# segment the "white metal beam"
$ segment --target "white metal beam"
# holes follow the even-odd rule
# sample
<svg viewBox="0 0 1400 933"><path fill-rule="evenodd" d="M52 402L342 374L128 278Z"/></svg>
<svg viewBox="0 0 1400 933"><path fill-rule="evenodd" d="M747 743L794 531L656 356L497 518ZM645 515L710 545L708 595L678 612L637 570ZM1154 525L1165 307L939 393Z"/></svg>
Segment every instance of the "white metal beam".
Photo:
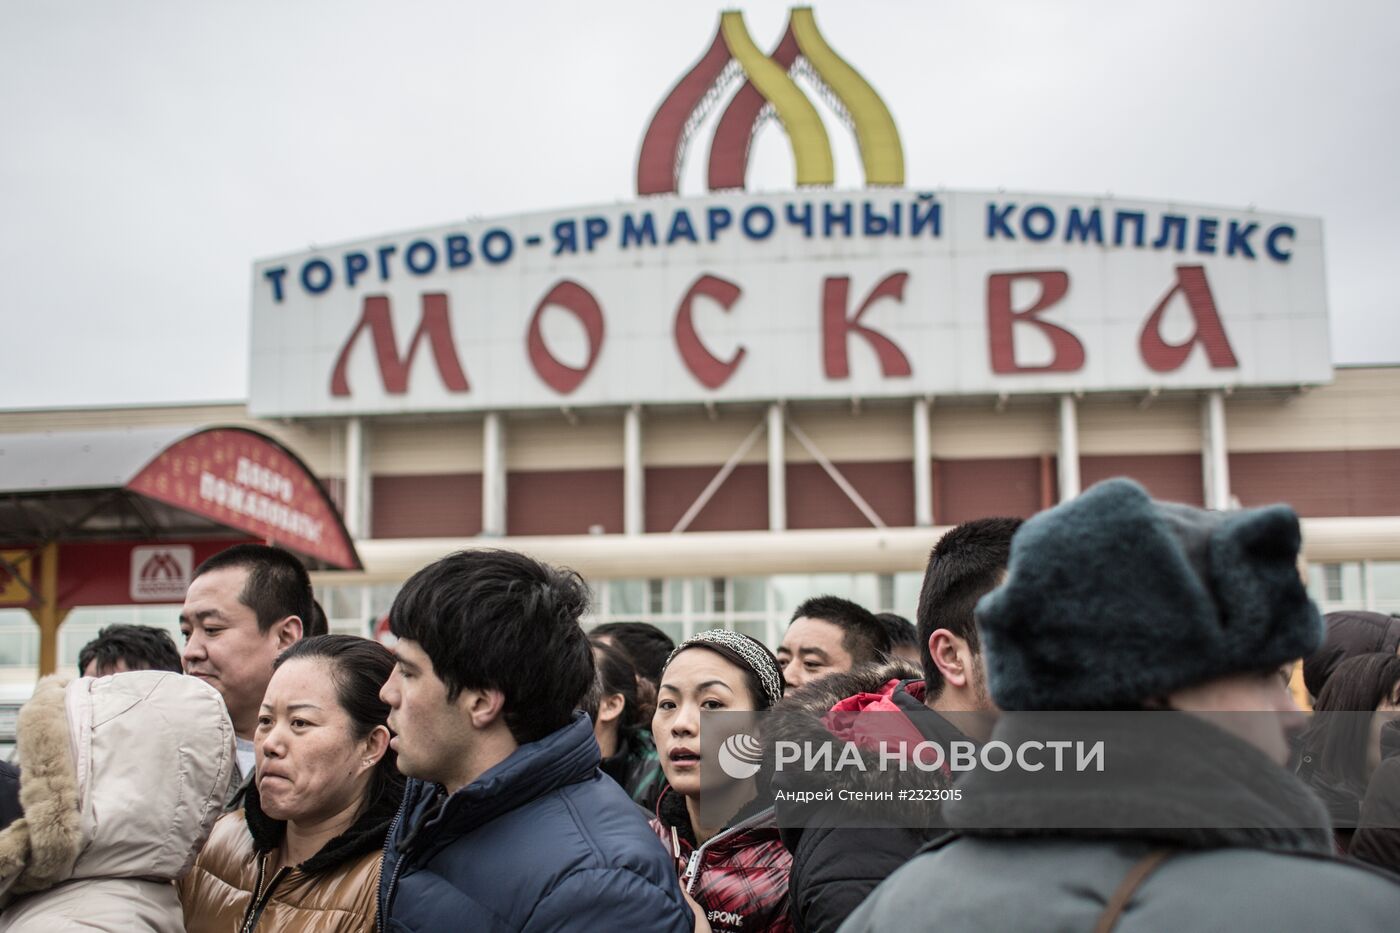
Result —
<svg viewBox="0 0 1400 933"><path fill-rule="evenodd" d="M1231 497L1224 401L1223 393L1219 391L1210 391L1203 396L1201 408L1203 485L1205 505L1208 509L1226 510L1231 507Z"/></svg>
<svg viewBox="0 0 1400 933"><path fill-rule="evenodd" d="M769 531L786 531L786 479L784 406L780 401L769 404L767 416L768 452L768 485Z"/></svg>
<svg viewBox="0 0 1400 933"><path fill-rule="evenodd" d="M489 412L484 416L483 425L482 534L489 536L504 536L507 530L506 517L507 513L505 431L503 415L496 412Z"/></svg>
<svg viewBox="0 0 1400 933"><path fill-rule="evenodd" d="M718 471L672 529L672 535L684 532L750 450L765 427L765 422L761 419Z"/></svg>
<svg viewBox="0 0 1400 933"><path fill-rule="evenodd" d="M932 482L932 461L930 415L931 401L925 397L915 398L913 409L913 471L915 507L914 511L915 525L919 527L928 527L934 525L934 512Z"/></svg>
<svg viewBox="0 0 1400 933"><path fill-rule="evenodd" d="M795 421L788 419L787 428L847 497L873 526L879 528L887 527L880 517L847 479L798 426Z"/></svg>
<svg viewBox="0 0 1400 933"><path fill-rule="evenodd" d="M1058 459L1059 497L1060 501L1067 501L1079 495L1081 488L1078 427L1077 420L1077 403L1074 395L1064 394L1059 397L1059 442Z"/></svg>
<svg viewBox="0 0 1400 933"><path fill-rule="evenodd" d="M630 535L642 534L645 530L645 478L642 449L641 408L637 405L632 405L624 413L624 533Z"/></svg>
<svg viewBox="0 0 1400 933"><path fill-rule="evenodd" d="M362 419L357 416L347 419L345 427L345 471L344 516L346 527L352 538L359 539L367 538L371 535L370 521L371 507L370 476L368 468L368 430Z"/></svg>

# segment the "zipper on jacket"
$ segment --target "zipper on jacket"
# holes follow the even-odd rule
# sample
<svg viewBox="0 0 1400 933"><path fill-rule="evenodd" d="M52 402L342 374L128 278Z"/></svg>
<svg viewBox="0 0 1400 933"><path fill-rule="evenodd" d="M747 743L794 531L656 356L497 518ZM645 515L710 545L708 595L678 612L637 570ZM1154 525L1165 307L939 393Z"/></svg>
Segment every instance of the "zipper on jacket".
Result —
<svg viewBox="0 0 1400 933"><path fill-rule="evenodd" d="M404 853L401 852L382 897L378 899L378 908L376 912L376 933L383 933L384 914L393 895L393 889L405 860ZM391 824L385 839L384 849L381 858L381 864L387 856L394 837L395 832L407 807L402 805ZM404 804L408 803L405 798Z"/></svg>
<svg viewBox="0 0 1400 933"><path fill-rule="evenodd" d="M682 880L689 879L686 885L686 893L694 895L694 887L698 878L702 854L711 844L719 841L741 830L748 828L749 824L765 815L761 813L741 823L720 832L692 851L685 872L682 876Z"/></svg>
<svg viewBox="0 0 1400 933"><path fill-rule="evenodd" d="M267 857L265 852L259 859L258 870L253 897L240 929L240 933L251 933L255 929L263 911L273 892L282 878L291 870L285 866L279 869L268 882L266 890L263 889Z"/></svg>
<svg viewBox="0 0 1400 933"><path fill-rule="evenodd" d="M683 876L687 881L687 893L693 893L693 886L697 874L703 846L696 849L692 852Z"/></svg>

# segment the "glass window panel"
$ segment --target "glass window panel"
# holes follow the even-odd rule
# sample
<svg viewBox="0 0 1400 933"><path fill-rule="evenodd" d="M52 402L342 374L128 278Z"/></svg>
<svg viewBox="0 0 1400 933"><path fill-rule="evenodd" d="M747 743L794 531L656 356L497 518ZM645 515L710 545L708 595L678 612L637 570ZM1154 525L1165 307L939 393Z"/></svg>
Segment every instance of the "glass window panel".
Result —
<svg viewBox="0 0 1400 933"><path fill-rule="evenodd" d="M1371 577L1371 586L1376 602L1376 608L1381 611L1386 611L1400 604L1400 562L1392 561L1374 561L1369 566Z"/></svg>
<svg viewBox="0 0 1400 933"><path fill-rule="evenodd" d="M707 579L694 579L689 581L691 592L691 609L693 615L708 615L712 610L711 581Z"/></svg>
<svg viewBox="0 0 1400 933"><path fill-rule="evenodd" d="M38 648L38 628L29 613L23 610L0 610L0 666L16 666L25 667L37 664Z"/></svg>
<svg viewBox="0 0 1400 933"><path fill-rule="evenodd" d="M718 577L710 579L712 600L711 609L716 614L723 614L728 611L729 600L726 579Z"/></svg>
<svg viewBox="0 0 1400 933"><path fill-rule="evenodd" d="M667 614L680 614L683 609L683 594L684 580L672 578L665 581L665 610Z"/></svg>
<svg viewBox="0 0 1400 933"><path fill-rule="evenodd" d="M894 601L891 610L913 622L916 616L919 594L922 586L923 574L915 572L905 572L894 575Z"/></svg>
<svg viewBox="0 0 1400 933"><path fill-rule="evenodd" d="M83 647L97 636L101 629L112 624L125 624L144 625L166 630L178 648L184 643L178 627L179 606L167 605L150 606L80 607L70 611L59 631L58 658L60 673L67 673L70 668L75 672L78 657ZM36 656L32 663L37 663L37 647ZM37 640L37 627L34 634Z"/></svg>
<svg viewBox="0 0 1400 933"><path fill-rule="evenodd" d="M681 622L657 621L652 623L662 631L676 643L679 644L683 639L683 627Z"/></svg>
<svg viewBox="0 0 1400 933"><path fill-rule="evenodd" d="M878 599L876 605L869 607L874 611L892 611L895 604L894 589L894 576L890 574L879 574L877 578L877 587Z"/></svg>
<svg viewBox="0 0 1400 933"><path fill-rule="evenodd" d="M624 620L628 616L639 616L643 612L645 592L644 582L639 580L615 580L608 583L610 603L609 613L612 620Z"/></svg>
<svg viewBox="0 0 1400 933"><path fill-rule="evenodd" d="M732 580L734 603L735 612L762 612L766 611L767 578L759 577L737 577Z"/></svg>
<svg viewBox="0 0 1400 933"><path fill-rule="evenodd" d="M1365 604L1365 595L1362 583L1361 566L1359 562L1349 562L1340 564L1342 592L1341 599L1355 608L1363 608Z"/></svg>
<svg viewBox="0 0 1400 933"><path fill-rule="evenodd" d="M666 610L664 581L660 579L651 579L647 582L647 595L648 613L655 615L664 614Z"/></svg>
<svg viewBox="0 0 1400 933"><path fill-rule="evenodd" d="M767 634L765 621L737 621L732 625L732 629L737 632L747 635L761 642L766 644L766 638Z"/></svg>

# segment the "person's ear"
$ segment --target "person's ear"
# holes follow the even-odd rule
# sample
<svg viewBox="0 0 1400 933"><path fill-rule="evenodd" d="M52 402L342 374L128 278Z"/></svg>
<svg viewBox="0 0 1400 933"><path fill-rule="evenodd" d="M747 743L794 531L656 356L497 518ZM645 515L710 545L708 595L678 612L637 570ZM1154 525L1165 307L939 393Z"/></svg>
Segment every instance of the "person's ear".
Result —
<svg viewBox="0 0 1400 933"><path fill-rule="evenodd" d="M945 684L957 688L967 687L971 681L971 653L968 649L966 641L945 628L940 628L931 633L929 640L930 655Z"/></svg>
<svg viewBox="0 0 1400 933"><path fill-rule="evenodd" d="M375 727L363 741L364 745L361 762L363 766L362 770L371 769L377 765L388 749L391 736L387 727L381 725Z"/></svg>
<svg viewBox="0 0 1400 933"><path fill-rule="evenodd" d="M279 651L286 649L302 638L303 624L299 616L291 615L276 623L277 631L277 641Z"/></svg>
<svg viewBox="0 0 1400 933"><path fill-rule="evenodd" d="M600 722L611 723L618 719L622 714L625 708L625 699L622 694L609 694L601 698L596 719Z"/></svg>
<svg viewBox="0 0 1400 933"><path fill-rule="evenodd" d="M462 690L457 699L458 706L470 720L473 727L480 730L488 728L502 716L504 704L504 693L495 687L482 690Z"/></svg>

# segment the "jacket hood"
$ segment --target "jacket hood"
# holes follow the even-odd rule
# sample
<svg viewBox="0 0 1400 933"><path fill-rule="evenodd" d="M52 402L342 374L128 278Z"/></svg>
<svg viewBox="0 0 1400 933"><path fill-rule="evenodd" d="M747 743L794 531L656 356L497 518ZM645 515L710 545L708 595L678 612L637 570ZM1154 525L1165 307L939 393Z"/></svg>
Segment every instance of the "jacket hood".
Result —
<svg viewBox="0 0 1400 933"><path fill-rule="evenodd" d="M68 681L55 677L43 678L19 719L17 747L21 771L20 800L26 815L0 834L0 890L7 896L46 889L64 881L97 878L177 879L188 871L219 815L234 763L233 729L220 694L201 681L171 672L141 671Z"/></svg>
<svg viewBox="0 0 1400 933"><path fill-rule="evenodd" d="M952 722L922 705L922 676L903 663L891 664L858 668L850 672L826 677L806 685L783 699L769 718L770 727L764 734L765 753L772 758L776 741L796 742L803 747L832 746L832 761L839 760L845 741L831 731L837 723L828 715L838 705L854 714L870 709L913 742L927 740L941 743L969 739ZM775 791L827 790L860 792L889 791L946 787L950 778L944 773L882 767L879 749L857 745L865 770L851 767L811 774L791 768L773 772L772 786ZM855 820L848 825L887 824L892 812L889 803L846 801L829 815L837 822ZM901 802L897 811L902 825L925 828L942 826L937 800ZM824 821L810 809L798 818L796 809L778 804L779 822L787 832L796 818L808 824ZM857 698L868 699L873 702L850 702Z"/></svg>

